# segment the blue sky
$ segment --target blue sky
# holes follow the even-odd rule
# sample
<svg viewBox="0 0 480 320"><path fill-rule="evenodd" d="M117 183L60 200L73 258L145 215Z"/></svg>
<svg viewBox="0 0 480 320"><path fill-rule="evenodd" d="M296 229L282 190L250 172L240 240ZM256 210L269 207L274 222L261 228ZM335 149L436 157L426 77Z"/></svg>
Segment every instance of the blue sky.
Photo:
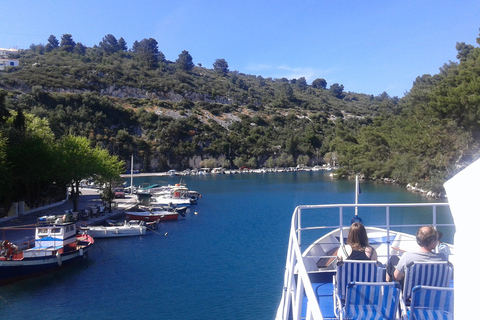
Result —
<svg viewBox="0 0 480 320"><path fill-rule="evenodd" d="M476 46L480 25L480 0L441 0L437 1L415 0L352 1L316 0L239 1L233 0L188 0L164 1L84 0L10 1L0 0L3 15L0 19L0 47L26 49L32 44L46 44L51 33L60 40L63 34L71 34L74 40L90 47L99 43L106 34L113 34L117 39L123 36L129 49L135 40L154 37L168 60L175 61L183 50L188 50L194 62L210 69L217 58L225 59L232 71L275 78L294 78L305 77L309 83L317 78L325 78L328 86L334 83L344 84L345 91L378 95L385 91L391 96L403 97L411 88L416 77L425 74L436 74L445 63L456 60L456 42L465 42Z"/></svg>

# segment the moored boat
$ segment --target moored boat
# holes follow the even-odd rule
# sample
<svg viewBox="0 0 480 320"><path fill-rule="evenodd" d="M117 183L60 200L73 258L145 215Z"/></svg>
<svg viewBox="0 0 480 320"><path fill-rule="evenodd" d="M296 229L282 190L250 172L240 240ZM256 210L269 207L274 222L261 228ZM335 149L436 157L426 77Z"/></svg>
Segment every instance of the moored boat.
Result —
<svg viewBox="0 0 480 320"><path fill-rule="evenodd" d="M145 221L149 222L154 221L169 221L178 220L179 216L185 214L187 207L158 206L153 207L149 207L138 205L130 210L125 212L127 219Z"/></svg>
<svg viewBox="0 0 480 320"><path fill-rule="evenodd" d="M150 185L140 189L137 192L137 197L139 202L143 204L150 204L160 206L164 206L168 205L173 206L189 206L192 204L196 204L197 200L202 197L197 191L189 190L183 183L177 183L179 184L171 185L161 186L157 184Z"/></svg>
<svg viewBox="0 0 480 320"><path fill-rule="evenodd" d="M146 211L140 211L138 212L126 212L126 217L129 219L145 221L169 221L178 220L179 215L178 212L166 211L150 211L152 212Z"/></svg>
<svg viewBox="0 0 480 320"><path fill-rule="evenodd" d="M69 221L63 216L45 216L38 219L37 225L35 228L35 237L34 244L31 248L31 243L12 244L7 240L3 240L0 261L0 284L8 284L26 278L32 277L61 268L86 257L88 251L92 246L94 241L91 236L82 234L76 235L76 226L73 221Z"/></svg>
<svg viewBox="0 0 480 320"><path fill-rule="evenodd" d="M151 205L158 206L163 206L184 207L189 206L194 202L192 199L184 197L179 197L171 195L156 196L154 194L151 199Z"/></svg>
<svg viewBox="0 0 480 320"><path fill-rule="evenodd" d="M119 225L97 226L87 226L78 228L83 232L95 238L111 238L118 237L135 236L147 234L147 230L154 229L154 226L147 226L146 221L132 220L125 220L123 224Z"/></svg>

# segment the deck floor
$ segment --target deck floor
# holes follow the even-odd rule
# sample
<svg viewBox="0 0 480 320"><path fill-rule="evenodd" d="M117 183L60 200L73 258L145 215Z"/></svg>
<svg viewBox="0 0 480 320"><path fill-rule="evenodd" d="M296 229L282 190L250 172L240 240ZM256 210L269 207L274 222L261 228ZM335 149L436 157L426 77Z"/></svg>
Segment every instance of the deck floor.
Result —
<svg viewBox="0 0 480 320"><path fill-rule="evenodd" d="M310 278L312 282L312 287L314 291L318 301L324 319L337 319L334 312L334 299L333 295L334 293L333 276L336 272L323 272L321 273L311 273ZM303 300L302 313L302 319L307 318L305 313L307 301L305 296Z"/></svg>

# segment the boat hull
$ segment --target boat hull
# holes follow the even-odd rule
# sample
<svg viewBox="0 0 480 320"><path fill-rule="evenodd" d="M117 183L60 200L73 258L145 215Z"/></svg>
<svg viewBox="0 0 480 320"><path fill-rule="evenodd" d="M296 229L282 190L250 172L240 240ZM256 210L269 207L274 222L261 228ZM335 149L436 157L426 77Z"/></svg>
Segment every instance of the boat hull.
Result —
<svg viewBox="0 0 480 320"><path fill-rule="evenodd" d="M147 212L126 212L126 217L131 220L150 221L171 221L178 220L179 214L178 212L151 212L153 213Z"/></svg>
<svg viewBox="0 0 480 320"><path fill-rule="evenodd" d="M181 207L190 206L192 202L192 200L188 198L181 198L161 197L154 197L152 203L153 204L159 206L164 206Z"/></svg>
<svg viewBox="0 0 480 320"><path fill-rule="evenodd" d="M95 227L91 228L87 227L88 228L82 228L83 231L94 238L109 238L120 237L137 236L146 234L147 227L135 228L130 228L128 229L120 227Z"/></svg>
<svg viewBox="0 0 480 320"><path fill-rule="evenodd" d="M6 285L25 279L30 278L58 270L74 263L85 259L89 250L93 244L93 239L90 237L85 237L87 244L78 249L57 255L33 257L18 259L14 258L11 260L0 260L0 285Z"/></svg>

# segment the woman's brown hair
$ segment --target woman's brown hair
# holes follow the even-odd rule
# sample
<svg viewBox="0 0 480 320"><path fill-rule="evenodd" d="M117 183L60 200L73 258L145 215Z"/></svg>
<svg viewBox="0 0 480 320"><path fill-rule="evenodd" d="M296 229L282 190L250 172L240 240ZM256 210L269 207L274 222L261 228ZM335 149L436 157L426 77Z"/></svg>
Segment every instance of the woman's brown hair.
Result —
<svg viewBox="0 0 480 320"><path fill-rule="evenodd" d="M361 223L357 222L354 222L351 226L349 232L347 240L347 244L351 246L353 250L360 251L358 250L364 251L366 247L370 246L369 245L369 242L367 234L365 227Z"/></svg>

